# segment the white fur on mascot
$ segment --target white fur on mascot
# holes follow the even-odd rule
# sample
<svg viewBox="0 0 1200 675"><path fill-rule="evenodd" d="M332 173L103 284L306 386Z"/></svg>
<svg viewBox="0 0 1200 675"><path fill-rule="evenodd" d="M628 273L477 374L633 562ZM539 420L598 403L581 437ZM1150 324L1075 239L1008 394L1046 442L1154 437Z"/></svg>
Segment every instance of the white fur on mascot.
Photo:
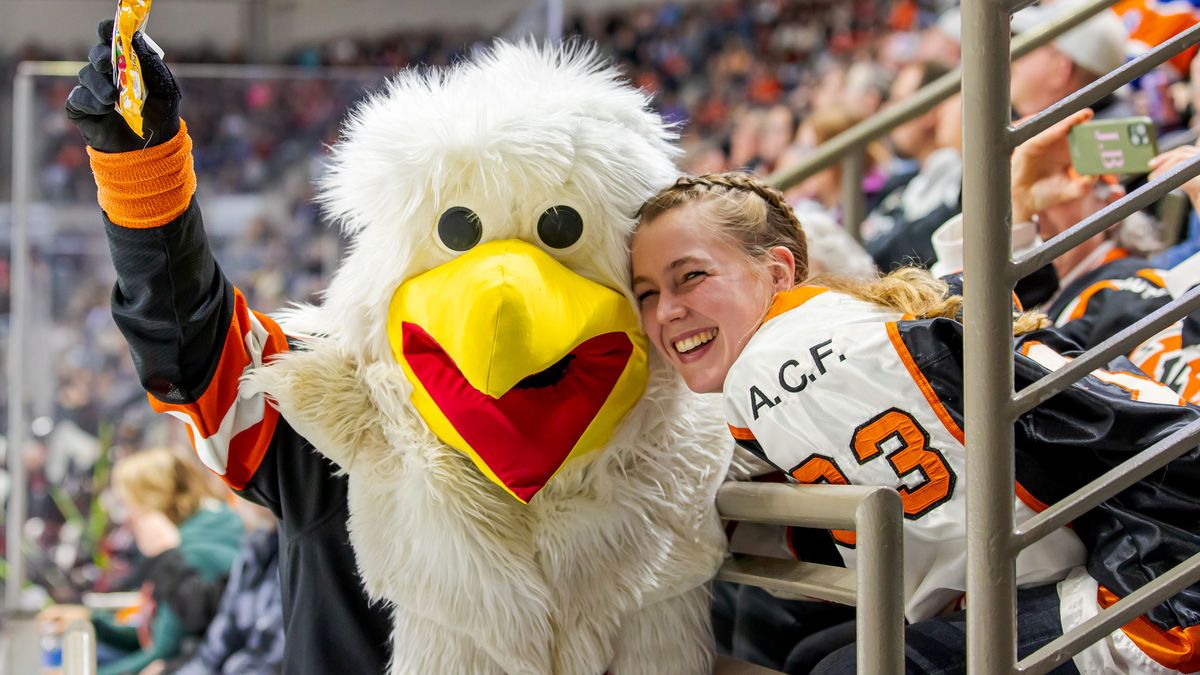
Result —
<svg viewBox="0 0 1200 675"><path fill-rule="evenodd" d="M594 50L583 47L545 48L504 44L444 71L406 71L355 111L335 149L320 197L352 242L320 306L299 307L280 318L287 334L302 337L302 346L248 376L250 388L267 392L289 422L349 476L350 535L366 592L393 607L392 674L457 674L656 675L708 673L712 662L708 585L726 550L713 499L733 453L714 403L691 395L650 350L628 290L627 240L642 202L676 177L670 129Z"/></svg>

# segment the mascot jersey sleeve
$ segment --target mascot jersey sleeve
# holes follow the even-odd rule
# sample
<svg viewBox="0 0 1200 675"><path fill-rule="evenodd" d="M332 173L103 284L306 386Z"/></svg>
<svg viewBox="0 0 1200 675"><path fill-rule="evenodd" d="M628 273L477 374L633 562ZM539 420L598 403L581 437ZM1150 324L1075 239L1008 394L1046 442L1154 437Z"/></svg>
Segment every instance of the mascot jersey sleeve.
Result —
<svg viewBox="0 0 1200 675"><path fill-rule="evenodd" d="M960 604L965 590L965 457L962 406L962 325L950 319L915 320L831 290L804 286L779 295L766 319L730 371L724 390L727 423L737 442L801 483L885 485L897 488L904 506L904 595L906 615L910 622L931 617ZM1067 631L1200 550L1200 495L1200 448L1194 450L1021 553L1017 561L1018 584L1025 587L1059 581L1061 624ZM1136 453L1200 418L1200 411L1120 359L1021 417L1015 426L1016 454L1015 520L1021 523ZM1200 667L1200 585L1193 585L1075 658L1082 672L1097 672L1108 662L1136 664L1129 672L1193 672ZM1068 362L1059 352L1074 345L1049 329L1031 335L1019 343L1015 369L1017 390ZM855 533L834 531L830 534L845 565L855 566Z"/></svg>
<svg viewBox="0 0 1200 675"><path fill-rule="evenodd" d="M260 395L245 397L238 392L241 375L288 348L288 340L274 320L249 308L241 292L225 278L211 252L194 195L196 185L190 143L185 124L173 140L144 150L124 153L101 153L89 148L117 282L112 295L112 313L127 342L152 408L182 421L201 461L240 494L271 509L279 519L285 620L289 636L285 657L285 673L336 673L351 659L360 666L355 672L382 672L387 656L387 614L369 605L355 572L356 564L346 531L346 481L301 438Z"/></svg>

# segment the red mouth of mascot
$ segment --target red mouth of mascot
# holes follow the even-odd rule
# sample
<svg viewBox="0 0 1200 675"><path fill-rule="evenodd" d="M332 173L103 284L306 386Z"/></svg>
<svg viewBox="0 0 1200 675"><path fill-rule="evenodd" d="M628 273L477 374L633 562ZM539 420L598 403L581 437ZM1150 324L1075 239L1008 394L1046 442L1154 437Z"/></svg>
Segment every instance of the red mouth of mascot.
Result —
<svg viewBox="0 0 1200 675"><path fill-rule="evenodd" d="M627 366L635 346L624 332L605 333L586 340L553 365L524 379L497 398L481 393L469 383L459 368L430 334L414 323L402 323L403 353L413 372L452 426L520 500L528 502L560 467L604 405Z"/></svg>

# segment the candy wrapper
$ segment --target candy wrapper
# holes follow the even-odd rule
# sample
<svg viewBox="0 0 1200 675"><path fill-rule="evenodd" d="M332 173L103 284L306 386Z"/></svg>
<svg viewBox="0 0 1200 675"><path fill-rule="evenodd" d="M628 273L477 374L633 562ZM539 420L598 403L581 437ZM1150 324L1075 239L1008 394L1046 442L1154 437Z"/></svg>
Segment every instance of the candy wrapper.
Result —
<svg viewBox="0 0 1200 675"><path fill-rule="evenodd" d="M142 112L147 95L140 61L133 47L133 36L140 31L148 45L161 56L162 52L144 33L152 0L119 0L114 24L112 44L112 57L114 84L117 89L116 109L135 133L144 138Z"/></svg>

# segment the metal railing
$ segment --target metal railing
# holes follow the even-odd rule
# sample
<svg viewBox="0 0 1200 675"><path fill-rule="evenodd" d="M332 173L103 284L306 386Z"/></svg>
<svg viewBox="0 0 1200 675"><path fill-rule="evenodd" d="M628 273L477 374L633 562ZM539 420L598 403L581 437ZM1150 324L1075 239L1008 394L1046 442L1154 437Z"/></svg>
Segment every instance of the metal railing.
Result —
<svg viewBox="0 0 1200 675"><path fill-rule="evenodd" d="M880 675L904 672L903 638L904 619L902 537L903 520L901 499L894 489L875 486L843 485L807 485L768 483L730 483L720 487L716 503L723 518L738 521L827 529L852 529L856 531L857 571L831 566L755 556L742 556L728 560L718 574L718 579L761 587L771 592L798 597L809 597L856 606L856 644L859 673Z"/></svg>
<svg viewBox="0 0 1200 675"><path fill-rule="evenodd" d="M1015 558L1020 551L1194 447L1200 439L1200 422L1186 426L1014 529L1014 422L1018 416L1168 325L1200 307L1200 290L1191 291L1085 353L1074 361L1014 395L1011 290L1019 279L1200 174L1200 160L1194 160L1129 194L1015 261L997 252L1011 250L1010 155L1014 147L1200 41L1200 26L1187 31L1064 99L1016 127L1010 126L1009 61L1011 3L1003 0L966 0L962 3L964 99L965 399L968 503L968 661L969 673L1044 673L1200 578L1200 553L1019 662L1016 658ZM1102 7L1112 3L1095 1L1088 7Z"/></svg>
<svg viewBox="0 0 1200 675"><path fill-rule="evenodd" d="M913 95L886 107L882 111L822 144L795 165L770 176L769 181L782 189L786 189L819 172L841 162L842 168L842 188L843 222L847 230L858 240L861 223L866 214L862 184L865 169L863 155L868 144L883 137L895 128L924 114L961 91L963 69L957 68L922 88ZM1054 21L1024 32L1012 40L1010 53L1006 47L1003 53L1015 59L1051 41L1114 4L1116 0L1089 0L1075 10L1057 17ZM964 55L973 49L963 33ZM1032 0L1023 0L1018 6L1032 5ZM1002 24L1007 32L1008 20L1006 15Z"/></svg>

